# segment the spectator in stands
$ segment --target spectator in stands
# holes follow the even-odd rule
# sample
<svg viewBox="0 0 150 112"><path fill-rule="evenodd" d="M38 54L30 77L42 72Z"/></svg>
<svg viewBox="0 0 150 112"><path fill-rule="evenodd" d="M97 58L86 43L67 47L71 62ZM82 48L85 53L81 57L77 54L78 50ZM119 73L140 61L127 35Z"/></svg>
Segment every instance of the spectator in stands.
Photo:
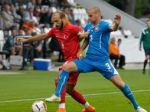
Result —
<svg viewBox="0 0 150 112"><path fill-rule="evenodd" d="M147 28L144 29L141 35L140 41L140 45L139 49L141 52L141 46L143 43L143 48L145 53L145 57L143 69L143 73L145 74L145 70L148 60L150 61L150 18L147 22ZM150 63L149 61L149 65L150 67Z"/></svg>
<svg viewBox="0 0 150 112"><path fill-rule="evenodd" d="M16 35L17 37L17 32L16 27L12 27L11 32L11 36L8 37L4 45L4 48L3 49L9 52L9 55L22 55L22 46L19 44L18 44L16 40L17 40L16 37L17 39Z"/></svg>
<svg viewBox="0 0 150 112"><path fill-rule="evenodd" d="M80 19L77 19L75 22L76 25L83 27Z"/></svg>
<svg viewBox="0 0 150 112"><path fill-rule="evenodd" d="M42 1L43 0L32 0L32 4L35 5L40 5Z"/></svg>
<svg viewBox="0 0 150 112"><path fill-rule="evenodd" d="M10 9L10 5L6 3L5 2L2 12L2 16L4 20L4 23L5 29L10 29L14 24L14 18L12 14Z"/></svg>
<svg viewBox="0 0 150 112"><path fill-rule="evenodd" d="M53 13L52 14L52 9L50 8L47 9L43 7L42 6L41 10L40 23L43 24L50 24L52 26L51 18Z"/></svg>
<svg viewBox="0 0 150 112"><path fill-rule="evenodd" d="M119 61L119 68L122 69L123 69L123 67L125 64L125 56L122 54L120 54ZM118 48L119 48L122 42L122 39L120 37L117 41Z"/></svg>
<svg viewBox="0 0 150 112"><path fill-rule="evenodd" d="M20 23L21 19L21 16L17 14L16 9L16 7L12 4L11 3L10 8L12 15L14 18L15 23Z"/></svg>
<svg viewBox="0 0 150 112"><path fill-rule="evenodd" d="M42 5L50 6L51 4L51 0L42 0L41 2L41 6Z"/></svg>
<svg viewBox="0 0 150 112"><path fill-rule="evenodd" d="M33 13L33 14L37 19L39 22L40 18L41 11L40 7L35 7Z"/></svg>
<svg viewBox="0 0 150 112"><path fill-rule="evenodd" d="M69 20L71 23L75 23L74 17L72 13L72 11L70 7L64 7L64 9L63 9L65 14L67 15Z"/></svg>
<svg viewBox="0 0 150 112"><path fill-rule="evenodd" d="M43 41L36 41L32 43L33 47L33 58L41 58L42 57L42 53ZM37 33L32 33L32 37L33 36L37 35Z"/></svg>
<svg viewBox="0 0 150 112"><path fill-rule="evenodd" d="M33 57L33 48L32 43L28 42L26 43L24 43L23 46L23 66L21 70L24 69L25 65L26 67L28 63L32 61ZM23 30L19 31L23 33L20 33L20 36L25 36L25 38L30 38L31 36L32 35L30 31L26 30L26 31Z"/></svg>
<svg viewBox="0 0 150 112"><path fill-rule="evenodd" d="M34 29L36 23L37 25L38 21L37 16L36 18L33 14L33 8L28 8L30 9L26 9L26 11L25 11L23 19L24 21L22 28L25 30L28 30L30 33L31 35Z"/></svg>
<svg viewBox="0 0 150 112"><path fill-rule="evenodd" d="M4 28L4 21L2 15L0 13L0 30L3 30Z"/></svg>
<svg viewBox="0 0 150 112"><path fill-rule="evenodd" d="M121 39L118 39L118 43L116 43L116 39L113 37L110 42L109 49L110 54L110 58L112 62L114 61L114 63L113 63L115 68L118 68L123 69L123 67L125 64L125 56L120 54L120 51L119 46L121 42ZM118 64L118 60L119 62L119 67Z"/></svg>
<svg viewBox="0 0 150 112"><path fill-rule="evenodd" d="M58 4L60 8L65 7L70 7L71 6L68 1L69 0L58 0L58 3L60 4Z"/></svg>
<svg viewBox="0 0 150 112"><path fill-rule="evenodd" d="M116 39L113 37L110 42L109 48L110 58L112 62L114 59L114 63L113 63L115 68L117 68L117 66L119 58L120 52L119 48L118 48L116 43Z"/></svg>

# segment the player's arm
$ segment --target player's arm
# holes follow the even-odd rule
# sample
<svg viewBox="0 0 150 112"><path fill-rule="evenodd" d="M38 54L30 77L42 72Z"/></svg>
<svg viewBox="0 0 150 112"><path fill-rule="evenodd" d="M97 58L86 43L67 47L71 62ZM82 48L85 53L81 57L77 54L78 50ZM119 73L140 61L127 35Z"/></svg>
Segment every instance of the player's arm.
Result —
<svg viewBox="0 0 150 112"><path fill-rule="evenodd" d="M142 45L144 33L142 32L139 45L139 49L141 52L142 48Z"/></svg>
<svg viewBox="0 0 150 112"><path fill-rule="evenodd" d="M120 24L121 20L121 16L119 15L115 15L115 18L114 18L112 26L110 27L110 31L116 31L118 28Z"/></svg>
<svg viewBox="0 0 150 112"><path fill-rule="evenodd" d="M45 39L49 38L49 37L48 33L44 33L42 34L36 35L29 38L18 38L17 41L25 43L26 42L40 41Z"/></svg>
<svg viewBox="0 0 150 112"><path fill-rule="evenodd" d="M80 48L77 54L77 56L80 60L83 56L83 53L86 47L88 46L89 40L88 38L85 38L83 43Z"/></svg>
<svg viewBox="0 0 150 112"><path fill-rule="evenodd" d="M87 37L88 37L89 33L90 32L86 32L82 31L78 33L79 39L81 40Z"/></svg>
<svg viewBox="0 0 150 112"><path fill-rule="evenodd" d="M88 37L88 35L89 33L84 31L82 27L74 25L72 29L73 33L78 36L79 39L81 40L87 37Z"/></svg>

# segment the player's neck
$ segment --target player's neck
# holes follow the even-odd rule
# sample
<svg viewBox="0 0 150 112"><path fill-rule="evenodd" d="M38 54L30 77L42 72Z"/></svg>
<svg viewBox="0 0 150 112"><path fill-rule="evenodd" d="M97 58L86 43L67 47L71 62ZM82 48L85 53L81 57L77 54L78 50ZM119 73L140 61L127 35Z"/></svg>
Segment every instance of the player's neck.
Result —
<svg viewBox="0 0 150 112"><path fill-rule="evenodd" d="M63 21L64 25L64 26L70 22L67 21Z"/></svg>
<svg viewBox="0 0 150 112"><path fill-rule="evenodd" d="M98 20L92 23L94 27L95 26L98 24L100 24L98 23L102 20L100 19L101 18L97 19Z"/></svg>

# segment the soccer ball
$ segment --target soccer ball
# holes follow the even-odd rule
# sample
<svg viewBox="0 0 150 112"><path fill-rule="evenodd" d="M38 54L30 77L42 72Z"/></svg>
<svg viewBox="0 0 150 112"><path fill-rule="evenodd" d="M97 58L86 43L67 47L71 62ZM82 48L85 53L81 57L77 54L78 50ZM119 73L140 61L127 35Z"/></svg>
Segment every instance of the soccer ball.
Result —
<svg viewBox="0 0 150 112"><path fill-rule="evenodd" d="M32 112L47 112L47 106L45 102L43 101L35 101L34 103L33 101L32 108Z"/></svg>

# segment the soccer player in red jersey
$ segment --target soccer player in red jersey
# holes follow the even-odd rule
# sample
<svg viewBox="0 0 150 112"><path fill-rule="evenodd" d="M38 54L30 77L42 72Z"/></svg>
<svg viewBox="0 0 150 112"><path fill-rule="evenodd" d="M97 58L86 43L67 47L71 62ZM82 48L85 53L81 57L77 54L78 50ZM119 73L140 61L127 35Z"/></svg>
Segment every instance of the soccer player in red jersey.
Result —
<svg viewBox="0 0 150 112"><path fill-rule="evenodd" d="M81 27L74 25L68 22L68 20L66 16L63 12L59 11L58 11L54 13L52 17L52 21L55 25L55 27L54 27L47 33L42 34L38 35L32 37L27 39L23 38L19 38L18 41L23 42L27 42L38 41L52 37L55 37L58 41L62 49L66 63L68 63L68 62L78 58L77 55L78 51L80 47L80 40L88 35L87 33L81 32L83 31ZM81 94L76 90L74 88L77 82L79 74L78 72L74 72L73 74L72 72L70 76L69 74L69 77L66 88L63 91L61 95L61 101L58 108L57 112L66 112L65 105L65 100L66 92L78 102L83 105L84 105L85 108L81 111L86 112L95 112L95 108L89 104ZM48 98L44 99L47 101L50 101L50 99ZM55 82L57 87L57 79ZM61 78L60 76L59 78Z"/></svg>

